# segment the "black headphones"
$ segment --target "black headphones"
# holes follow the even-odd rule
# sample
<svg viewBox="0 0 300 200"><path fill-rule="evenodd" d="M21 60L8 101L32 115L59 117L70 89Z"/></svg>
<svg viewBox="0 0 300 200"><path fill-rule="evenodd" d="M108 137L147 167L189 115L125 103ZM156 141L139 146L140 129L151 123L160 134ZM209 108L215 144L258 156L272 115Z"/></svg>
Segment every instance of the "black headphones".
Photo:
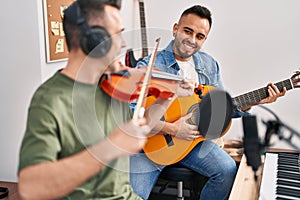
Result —
<svg viewBox="0 0 300 200"><path fill-rule="evenodd" d="M98 57L102 57L106 55L110 49L111 47L111 39L110 35L106 29L104 27L100 26L89 26L82 11L81 10L80 6L76 1L66 9L64 11L64 17L68 17L67 18L70 22L79 26L81 30L80 45L80 46L84 53L91 57L97 58Z"/></svg>
<svg viewBox="0 0 300 200"><path fill-rule="evenodd" d="M9 189L5 187L0 187L0 193L3 193L1 194L0 195L0 199L7 197L9 193Z"/></svg>

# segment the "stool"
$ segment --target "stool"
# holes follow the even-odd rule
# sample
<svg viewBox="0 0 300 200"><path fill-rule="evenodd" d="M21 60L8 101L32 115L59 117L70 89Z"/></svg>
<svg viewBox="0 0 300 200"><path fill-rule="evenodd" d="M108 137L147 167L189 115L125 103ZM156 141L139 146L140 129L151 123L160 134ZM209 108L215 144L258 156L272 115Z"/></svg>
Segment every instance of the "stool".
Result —
<svg viewBox="0 0 300 200"><path fill-rule="evenodd" d="M202 175L201 175L194 171L179 164L174 164L172 165L166 166L162 171L159 177L159 178L163 179L167 181L172 181L177 183L177 199L183 200L184 199L183 192L184 186L190 190L190 198L191 200L196 199L198 200L202 189L208 178ZM161 192L165 189L166 189L168 182L164 187L160 189L160 193Z"/></svg>

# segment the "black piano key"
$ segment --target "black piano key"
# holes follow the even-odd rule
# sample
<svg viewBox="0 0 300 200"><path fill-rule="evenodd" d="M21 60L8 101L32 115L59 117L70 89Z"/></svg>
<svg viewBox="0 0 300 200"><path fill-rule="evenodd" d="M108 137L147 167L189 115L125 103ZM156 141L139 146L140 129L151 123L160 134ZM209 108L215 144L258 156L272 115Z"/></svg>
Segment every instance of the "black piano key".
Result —
<svg viewBox="0 0 300 200"><path fill-rule="evenodd" d="M285 178L295 180L300 180L300 175L298 174L281 171L278 171L277 174L277 178Z"/></svg>
<svg viewBox="0 0 300 200"><path fill-rule="evenodd" d="M286 160L285 160L283 161L278 162L278 165L285 165L298 166L298 161L295 160L293 161L288 160L290 161Z"/></svg>
<svg viewBox="0 0 300 200"><path fill-rule="evenodd" d="M295 182L283 180L277 180L277 185L282 186L282 185L294 187L300 188L300 183L299 182Z"/></svg>
<svg viewBox="0 0 300 200"><path fill-rule="evenodd" d="M300 158L298 157L280 157L279 155L278 160L297 160Z"/></svg>
<svg viewBox="0 0 300 200"><path fill-rule="evenodd" d="M289 192L291 193L287 192L283 193L283 192L280 193L278 192L277 191L275 196L287 198L300 200L298 199L300 199L300 195L297 194L293 192Z"/></svg>
<svg viewBox="0 0 300 200"><path fill-rule="evenodd" d="M295 152L279 152L278 155L278 157L299 157L299 153Z"/></svg>
<svg viewBox="0 0 300 200"><path fill-rule="evenodd" d="M298 180L291 179L285 178L277 178L276 181L286 181L295 183L300 184L300 181Z"/></svg>
<svg viewBox="0 0 300 200"><path fill-rule="evenodd" d="M279 165L282 164L286 165L299 166L298 160L284 159L282 160L278 160L278 162L277 162Z"/></svg>
<svg viewBox="0 0 300 200"><path fill-rule="evenodd" d="M299 197L300 199L300 191L297 189L287 188L279 186L277 186L276 190L276 194L280 195L284 195L294 197Z"/></svg>
<svg viewBox="0 0 300 200"><path fill-rule="evenodd" d="M291 154L288 153L284 154L278 154L278 158L299 158L299 154Z"/></svg>
<svg viewBox="0 0 300 200"><path fill-rule="evenodd" d="M278 162L281 163L295 163L293 164L298 165L298 162L299 158L278 158Z"/></svg>
<svg viewBox="0 0 300 200"><path fill-rule="evenodd" d="M299 155L288 155L290 154L280 155L279 153L278 158L281 159L298 159L299 157Z"/></svg>
<svg viewBox="0 0 300 200"><path fill-rule="evenodd" d="M290 193L288 192L283 193L285 192L278 193L280 192L276 192L276 196L281 197L282 197L290 199L295 199L299 200L300 199L300 195L296 194L297 193L291 192Z"/></svg>
<svg viewBox="0 0 300 200"><path fill-rule="evenodd" d="M292 164L296 166L298 165L298 159L285 158L281 158L280 160L279 158L277 162L281 164Z"/></svg>
<svg viewBox="0 0 300 200"><path fill-rule="evenodd" d="M276 196L276 200L291 200L291 198L277 197Z"/></svg>
<svg viewBox="0 0 300 200"><path fill-rule="evenodd" d="M278 165L277 170L282 170L295 172L299 172L299 168L294 166L282 165Z"/></svg>

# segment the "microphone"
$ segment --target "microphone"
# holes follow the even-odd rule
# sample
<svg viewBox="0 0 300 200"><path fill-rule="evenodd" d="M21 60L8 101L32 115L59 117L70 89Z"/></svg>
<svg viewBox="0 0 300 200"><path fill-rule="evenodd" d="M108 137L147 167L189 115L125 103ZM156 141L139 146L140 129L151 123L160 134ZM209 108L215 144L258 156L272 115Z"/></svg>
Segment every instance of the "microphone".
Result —
<svg viewBox="0 0 300 200"><path fill-rule="evenodd" d="M252 167L252 169L254 172L255 176L255 180L257 180L257 177L256 172L262 163L261 160L261 154L262 146L259 140L258 133L256 116L252 115L248 115L250 116L242 116L243 126L244 135L243 139L244 147L244 152L246 156L247 160L247 165Z"/></svg>

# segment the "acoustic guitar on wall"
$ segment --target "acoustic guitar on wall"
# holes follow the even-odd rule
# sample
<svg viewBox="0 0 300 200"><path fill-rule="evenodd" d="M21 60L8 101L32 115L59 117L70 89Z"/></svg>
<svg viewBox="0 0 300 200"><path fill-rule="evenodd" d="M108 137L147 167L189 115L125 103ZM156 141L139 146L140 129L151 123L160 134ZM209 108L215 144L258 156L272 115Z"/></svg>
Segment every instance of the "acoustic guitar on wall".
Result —
<svg viewBox="0 0 300 200"><path fill-rule="evenodd" d="M127 50L125 57L125 65L129 67L134 68L136 65L138 61L147 56L148 56L148 47L147 40L146 27L145 12L144 5L144 1L142 0L138 0L139 4L140 22L141 33L142 51L142 56L138 59L135 58L133 49L131 48Z"/></svg>
<svg viewBox="0 0 300 200"><path fill-rule="evenodd" d="M154 162L163 165L168 165L176 163L181 160L200 142L206 139L214 139L223 136L229 130L231 123L231 116L230 119L230 123L224 123L228 126L224 128L218 133L213 134L216 138L208 138L205 136L204 138L200 138L190 141L177 138L171 135L162 133L158 133L149 137L147 142L143 149L148 158ZM203 99L199 95L195 93L190 97L183 97L175 99L166 112L164 116L165 121L169 122L173 122L185 115L191 112L195 112L195 109L191 109L192 107L201 108L201 106L194 106L198 104L201 105ZM259 89L240 95L231 99L233 104L231 113L243 107L256 104L260 101L268 96L267 86ZM289 90L300 87L300 71L298 70L293 74L291 78L275 83L275 84L281 92L285 86L287 90ZM205 97L207 95L211 93L216 89L211 86L203 86L203 89L201 95ZM206 116L201 119L201 113L197 119L193 120L196 125L200 126L202 121L205 120ZM193 105L185 103L187 102L193 102ZM210 124L205 126L211 126ZM214 121L211 122L213 125ZM203 135L201 131L199 132ZM156 100L152 100L153 102Z"/></svg>

